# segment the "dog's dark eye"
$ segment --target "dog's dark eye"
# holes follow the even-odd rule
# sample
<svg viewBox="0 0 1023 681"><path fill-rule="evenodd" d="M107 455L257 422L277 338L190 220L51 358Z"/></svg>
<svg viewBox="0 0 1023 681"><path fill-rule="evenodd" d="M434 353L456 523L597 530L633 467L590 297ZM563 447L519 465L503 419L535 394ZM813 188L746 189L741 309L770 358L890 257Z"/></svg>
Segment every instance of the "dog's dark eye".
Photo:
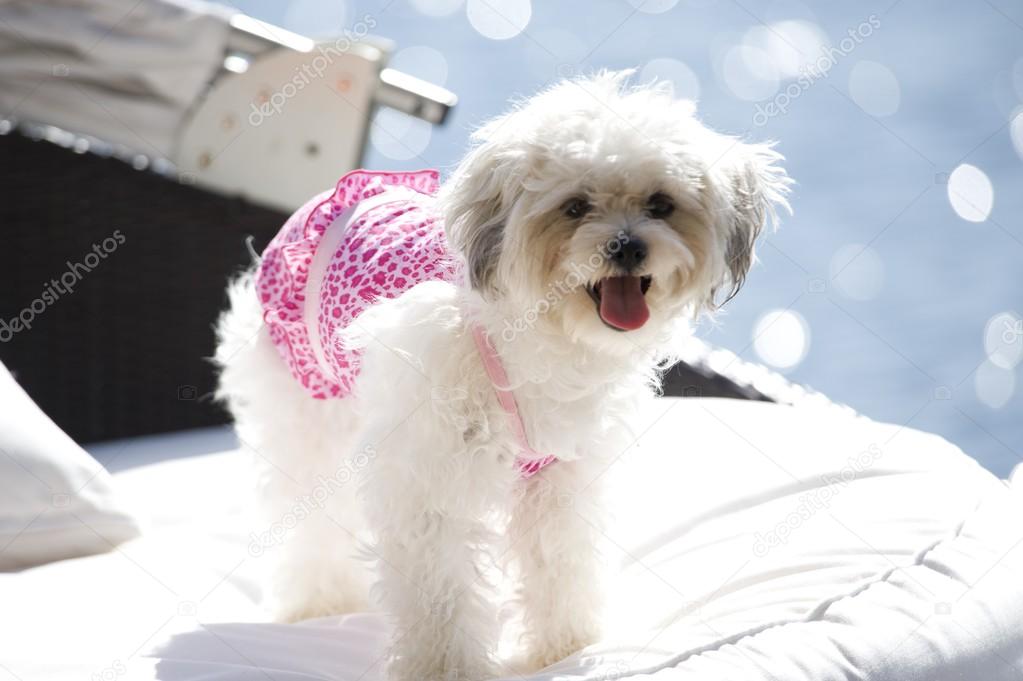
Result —
<svg viewBox="0 0 1023 681"><path fill-rule="evenodd" d="M592 206L584 197L573 197L564 203L562 207L562 212L568 217L574 219L579 219L583 217L592 210Z"/></svg>
<svg viewBox="0 0 1023 681"><path fill-rule="evenodd" d="M657 192L649 197L646 206L646 212L649 217L656 219L664 219L671 215L674 211L675 207L673 200L667 195L661 192Z"/></svg>

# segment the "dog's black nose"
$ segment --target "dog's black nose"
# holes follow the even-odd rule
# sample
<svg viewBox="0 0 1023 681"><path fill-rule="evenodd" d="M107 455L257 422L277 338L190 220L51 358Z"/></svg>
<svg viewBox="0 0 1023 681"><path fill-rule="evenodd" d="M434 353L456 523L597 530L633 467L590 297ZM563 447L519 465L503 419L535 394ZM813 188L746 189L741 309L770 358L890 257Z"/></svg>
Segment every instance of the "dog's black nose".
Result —
<svg viewBox="0 0 1023 681"><path fill-rule="evenodd" d="M612 262L628 272L632 271L639 267L647 257L648 250L646 245L643 241L636 238L632 238L627 243L622 243L618 249L610 253L610 258Z"/></svg>

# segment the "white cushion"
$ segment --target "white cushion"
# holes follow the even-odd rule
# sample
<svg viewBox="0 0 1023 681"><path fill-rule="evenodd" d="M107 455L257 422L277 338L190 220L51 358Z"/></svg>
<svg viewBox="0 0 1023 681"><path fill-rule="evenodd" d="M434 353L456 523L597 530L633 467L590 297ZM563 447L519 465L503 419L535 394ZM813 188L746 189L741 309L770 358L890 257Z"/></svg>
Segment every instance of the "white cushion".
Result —
<svg viewBox="0 0 1023 681"><path fill-rule="evenodd" d="M1009 488L941 438L905 427L881 424L834 409L813 410L708 399L671 407L621 467L621 481L635 502L611 535L622 551L623 580L618 589L625 627L578 659L557 666L562 672L574 667L626 668L629 674L656 673L670 679L781 679L796 681L867 678L872 680L1023 679L1023 503Z"/></svg>
<svg viewBox="0 0 1023 681"><path fill-rule="evenodd" d="M138 535L139 530L133 518L121 508L112 490L110 477L103 467L76 444L39 409L0 363L0 463L0 570L17 569L61 559L107 551L124 541Z"/></svg>
<svg viewBox="0 0 1023 681"><path fill-rule="evenodd" d="M661 401L634 448L609 471L622 492L606 553L618 572L605 640L527 679L607 679L649 675L660 680L828 681L837 679L881 681L1017 681L1023 673L1023 492L996 479L943 439L907 428L882 424L834 410L812 410L761 403L693 399ZM378 679L388 633L387 618L373 613L284 625L266 623L240 502L251 487L243 456L227 454L167 463L118 475L134 494L153 503L154 531L123 546L123 552L65 562L0 577L5 666L23 678L83 678L121 664L130 678L171 680L264 678L253 666L276 679ZM35 605L46 594L63 604L57 612L41 613ZM187 488L190 507L179 503Z"/></svg>

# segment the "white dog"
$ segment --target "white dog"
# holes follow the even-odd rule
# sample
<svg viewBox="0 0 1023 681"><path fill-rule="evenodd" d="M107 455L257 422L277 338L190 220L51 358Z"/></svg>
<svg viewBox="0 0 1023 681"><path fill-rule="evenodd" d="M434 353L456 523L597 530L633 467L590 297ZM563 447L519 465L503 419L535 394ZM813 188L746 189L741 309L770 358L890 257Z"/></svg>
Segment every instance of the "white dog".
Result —
<svg viewBox="0 0 1023 681"><path fill-rule="evenodd" d="M257 270L242 276L229 289L231 307L219 324L220 395L229 403L241 438L266 460L265 506L271 521L292 515L276 569L274 589L278 617L289 621L382 606L396 625L388 660L389 678L410 681L488 678L499 671L494 566L513 565L528 658L536 667L551 664L595 641L601 618L601 475L635 438L628 425L654 390L658 371L687 322L739 288L751 263L753 242L791 183L769 145L750 144L713 132L696 120L691 102L676 100L664 85L631 86L622 72L564 82L521 103L474 134L474 146L432 200L434 175L356 173L300 210L264 254ZM409 258L381 257L374 244L404 239ZM375 266L364 278L344 263ZM352 298L335 287L343 269L347 282ZM319 500L313 508L295 503L305 494Z"/></svg>

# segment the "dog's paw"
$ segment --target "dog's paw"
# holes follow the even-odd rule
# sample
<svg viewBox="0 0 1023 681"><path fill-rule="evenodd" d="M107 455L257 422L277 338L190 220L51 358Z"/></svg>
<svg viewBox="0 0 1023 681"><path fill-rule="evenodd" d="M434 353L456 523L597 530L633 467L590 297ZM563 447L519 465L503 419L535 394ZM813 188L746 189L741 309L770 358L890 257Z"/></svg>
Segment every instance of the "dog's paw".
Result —
<svg viewBox="0 0 1023 681"><path fill-rule="evenodd" d="M398 640L392 649L387 668L387 681L483 681L494 678L499 670L489 651L474 638L442 626L434 628L416 628L402 639Z"/></svg>
<svg viewBox="0 0 1023 681"><path fill-rule="evenodd" d="M542 640L535 641L526 655L526 665L530 670L537 671L546 668L563 660L580 651L598 640L599 636L595 633L584 634L578 633L568 637L553 637Z"/></svg>
<svg viewBox="0 0 1023 681"><path fill-rule="evenodd" d="M344 594L333 594L331 598L323 594L318 594L314 597L300 599L292 598L287 600L279 599L270 605L273 620L280 623L294 623L317 618L333 616L365 611L368 607L364 599L355 596Z"/></svg>
<svg viewBox="0 0 1023 681"><path fill-rule="evenodd" d="M471 661L463 660L457 663L443 658L428 660L409 658L397 658L392 660L388 667L387 674L388 681L486 681L498 675L498 668L489 661Z"/></svg>
<svg viewBox="0 0 1023 681"><path fill-rule="evenodd" d="M562 649L548 648L532 651L526 659L526 667L533 671L539 671L559 662L585 646L580 646L579 648L567 647Z"/></svg>

